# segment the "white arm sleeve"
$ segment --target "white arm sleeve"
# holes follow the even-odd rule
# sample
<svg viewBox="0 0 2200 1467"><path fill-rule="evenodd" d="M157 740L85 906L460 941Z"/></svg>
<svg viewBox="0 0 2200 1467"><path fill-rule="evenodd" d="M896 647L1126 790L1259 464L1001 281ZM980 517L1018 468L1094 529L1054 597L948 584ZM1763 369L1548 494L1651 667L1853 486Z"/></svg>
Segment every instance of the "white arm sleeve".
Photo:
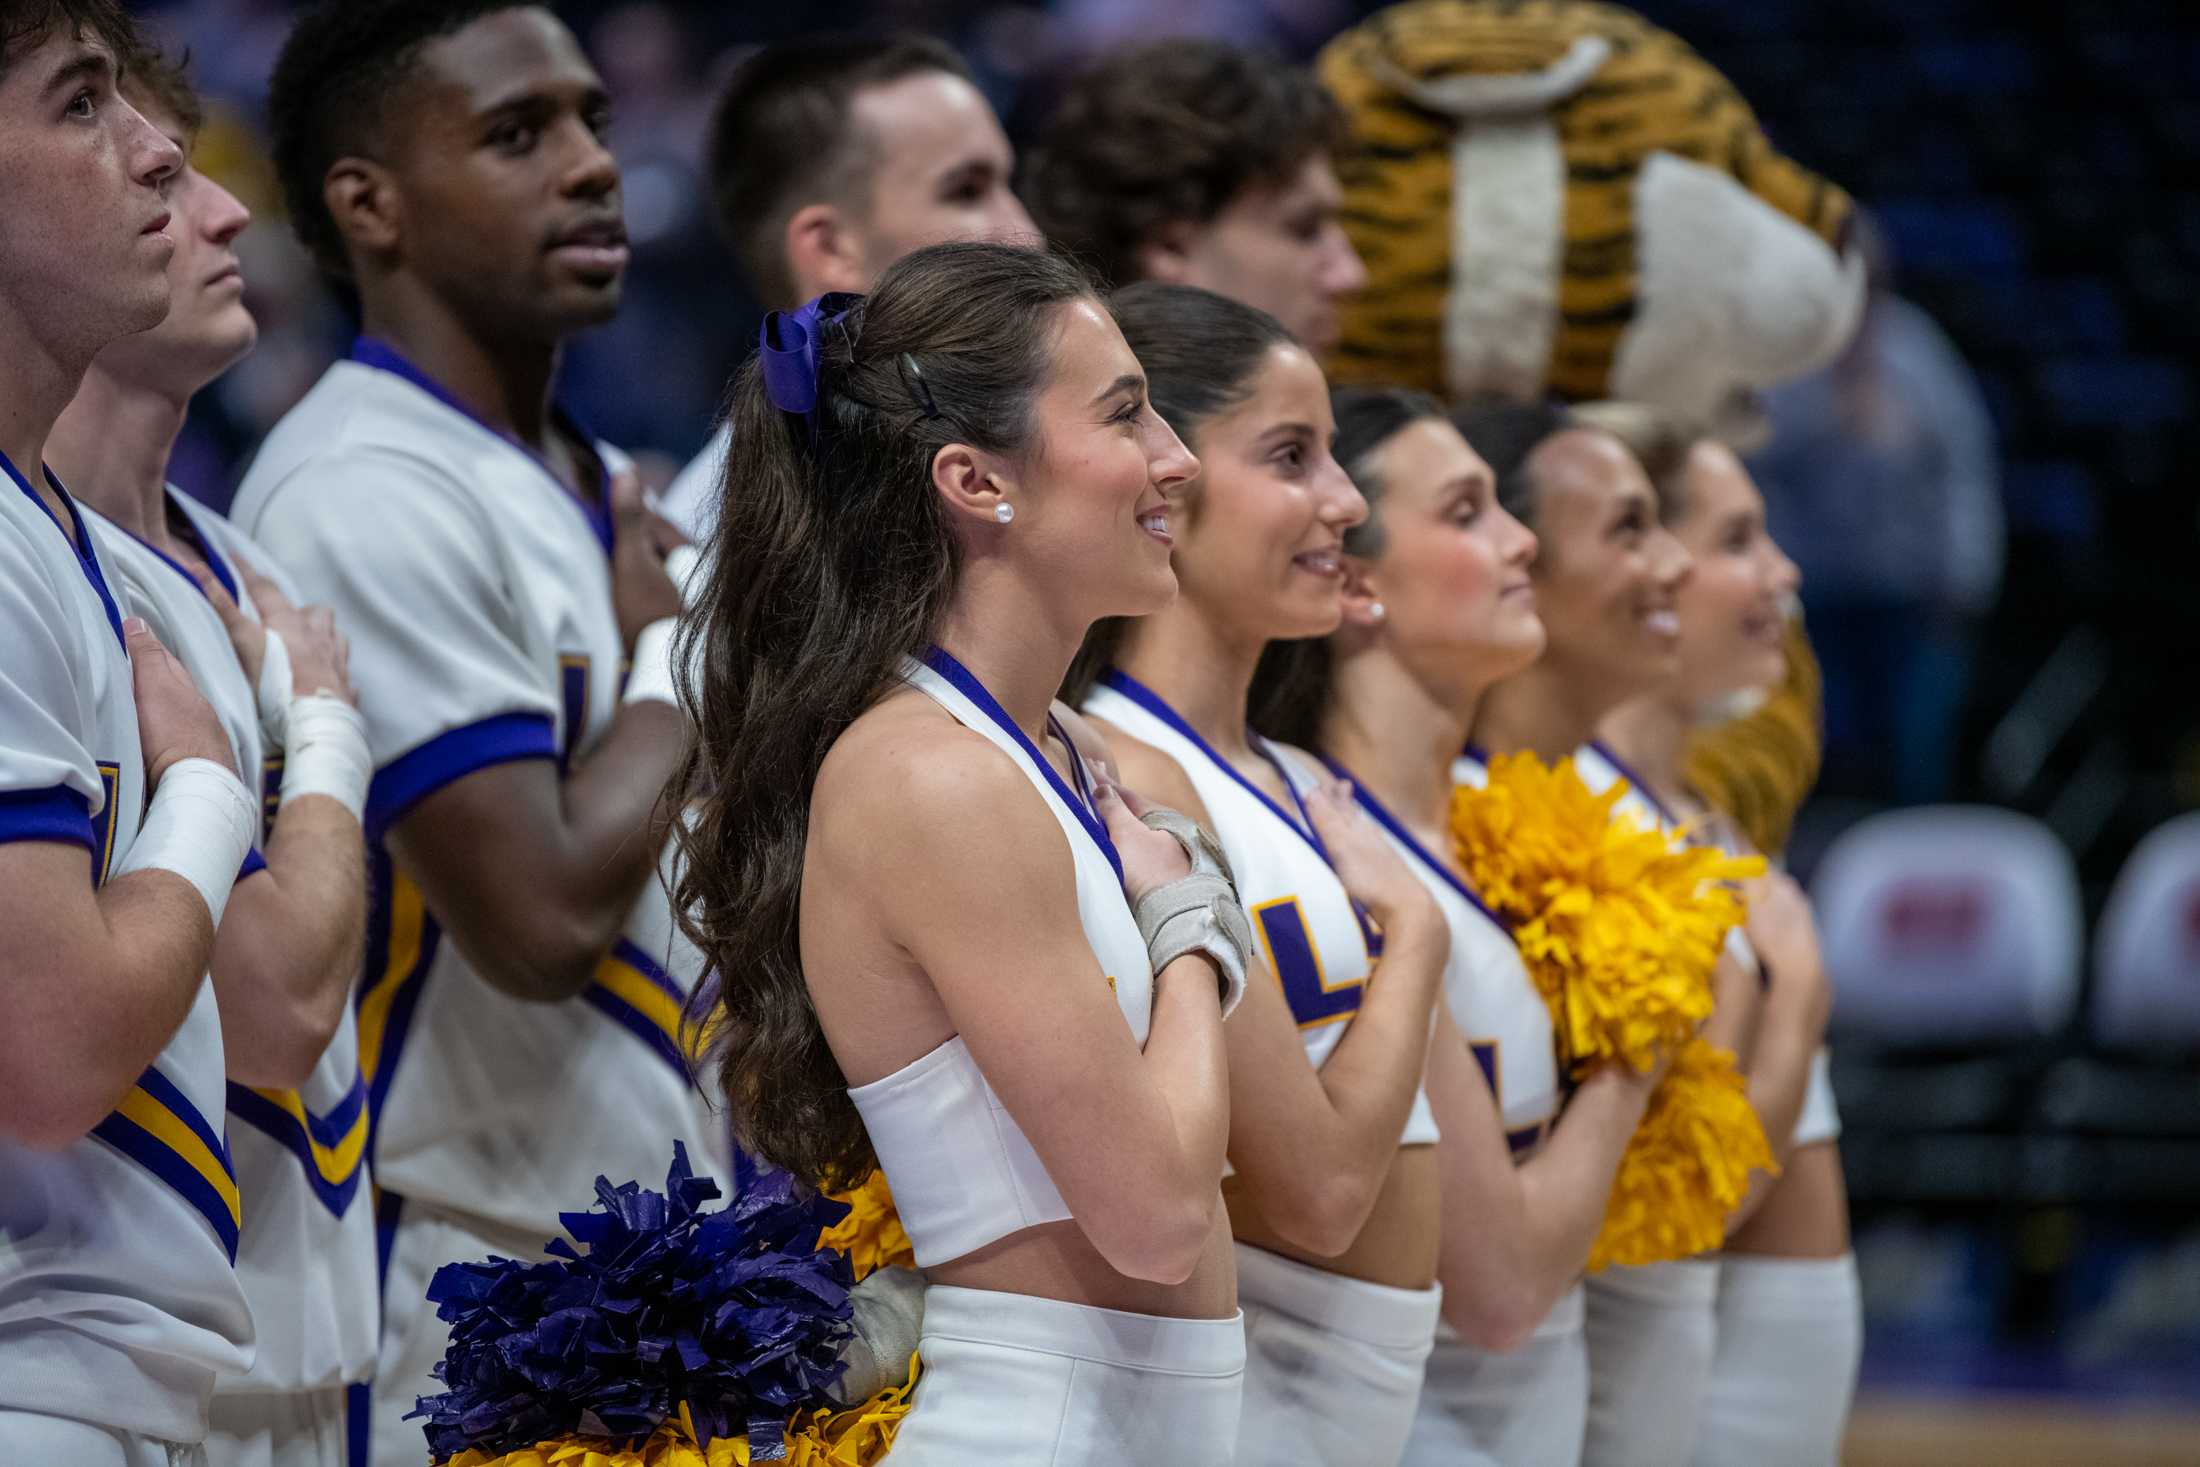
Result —
<svg viewBox="0 0 2200 1467"><path fill-rule="evenodd" d="M77 670L76 632L54 598L50 578L7 524L0 522L0 671L0 843L21 840L61 840L93 846L92 814L104 804L105 794L98 766L87 742L96 723L91 691Z"/></svg>

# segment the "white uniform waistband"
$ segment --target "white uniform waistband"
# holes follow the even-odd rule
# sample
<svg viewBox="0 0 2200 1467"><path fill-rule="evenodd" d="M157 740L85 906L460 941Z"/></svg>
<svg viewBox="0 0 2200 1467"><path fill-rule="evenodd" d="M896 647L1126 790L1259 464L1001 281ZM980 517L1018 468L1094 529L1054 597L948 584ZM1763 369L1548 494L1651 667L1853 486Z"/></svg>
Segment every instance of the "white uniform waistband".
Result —
<svg viewBox="0 0 2200 1467"><path fill-rule="evenodd" d="M1388 1349L1417 1349L1432 1340L1441 1316L1441 1287L1410 1289L1382 1285L1323 1270L1241 1242L1235 1245L1240 1298L1291 1316L1319 1330L1372 1346Z"/></svg>
<svg viewBox="0 0 2200 1467"><path fill-rule="evenodd" d="M1242 1373L1245 1361L1244 1328L1240 1315L1222 1319L1197 1319L1149 1315L999 1291L932 1285L925 1292L923 1335L1038 1352L1155 1373L1225 1378Z"/></svg>
<svg viewBox="0 0 2200 1467"><path fill-rule="evenodd" d="M1721 1261L1715 1258L1693 1258L1635 1266L1615 1265L1590 1276L1589 1286L1628 1296L1650 1304L1668 1307L1710 1307L1717 1294Z"/></svg>
<svg viewBox="0 0 2200 1467"><path fill-rule="evenodd" d="M1585 1289L1579 1280L1555 1300L1551 1308L1531 1333L1531 1340L1549 1340L1580 1333L1584 1329L1586 1314ZM1457 1346L1464 1347L1463 1337L1447 1322L1440 1320L1435 1333L1439 1348Z"/></svg>
<svg viewBox="0 0 2200 1467"><path fill-rule="evenodd" d="M1853 1252L1829 1258L1789 1257L1736 1254L1723 1255L1720 1264L1719 1296L1722 1310L1737 1301L1755 1313L1814 1315L1822 1309L1829 1290L1844 1292L1853 1288L1857 1270Z"/></svg>

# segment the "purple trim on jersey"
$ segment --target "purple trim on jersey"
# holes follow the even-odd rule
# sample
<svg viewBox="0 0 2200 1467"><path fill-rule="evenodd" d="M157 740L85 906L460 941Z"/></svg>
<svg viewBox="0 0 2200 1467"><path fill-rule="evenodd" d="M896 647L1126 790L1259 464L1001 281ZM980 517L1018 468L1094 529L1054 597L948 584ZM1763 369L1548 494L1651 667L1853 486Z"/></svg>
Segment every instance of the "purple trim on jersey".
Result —
<svg viewBox="0 0 2200 1467"><path fill-rule="evenodd" d="M233 602L243 606L237 579L223 558L214 550L210 537L206 536L193 517L176 502L181 498L170 491L168 495L176 514L182 517L188 529L181 532L206 563L211 572ZM203 595L204 589L190 569L149 540L125 528L123 532L157 557Z"/></svg>
<svg viewBox="0 0 2200 1467"><path fill-rule="evenodd" d="M1601 739L1592 739L1588 747L1607 761L1638 795L1644 799L1667 825L1677 827L1682 823L1679 817L1658 797L1644 780Z"/></svg>
<svg viewBox="0 0 2200 1467"><path fill-rule="evenodd" d="M1013 739L1044 777L1057 797L1071 810L1121 881L1123 874L1122 859L1101 817L1082 794L1066 786L1059 772L976 677L950 653L937 645L928 648L922 660ZM1074 766L1080 770L1079 784L1082 789L1082 755L1060 732Z"/></svg>
<svg viewBox="0 0 2200 1467"><path fill-rule="evenodd" d="M267 869L268 863L257 845L249 849L243 861L236 881L240 882L256 873Z"/></svg>
<svg viewBox="0 0 2200 1467"><path fill-rule="evenodd" d="M88 797L63 785L45 789L0 792L0 844L22 841L50 841L81 844L93 852L98 848Z"/></svg>
<svg viewBox="0 0 2200 1467"><path fill-rule="evenodd" d="M555 759L557 755L553 718L540 713L506 713L442 733L382 766L371 779L365 810L365 833L370 842L379 842L390 826L422 799L454 781L489 765L536 758Z"/></svg>
<svg viewBox="0 0 2200 1467"><path fill-rule="evenodd" d="M1487 770L1490 761L1490 753L1484 746L1470 739L1465 743L1462 754Z"/></svg>
<svg viewBox="0 0 2200 1467"><path fill-rule="evenodd" d="M402 378L481 429L521 453L539 467L561 494L579 508L608 555L615 545L609 469L595 440L563 406L553 407L552 420L580 442L595 460L597 469L597 497L594 504L575 492L541 456L522 442L490 426L391 345L376 338L363 335L355 339L349 354L349 360Z"/></svg>
<svg viewBox="0 0 2200 1467"><path fill-rule="evenodd" d="M1423 865L1447 884L1510 939L1510 929L1504 920L1487 906L1479 896L1450 865L1437 859L1414 834L1357 779L1336 760L1323 755L1324 764L1338 777L1350 781L1356 798L1366 812L1401 844Z"/></svg>
<svg viewBox="0 0 2200 1467"><path fill-rule="evenodd" d="M42 497L31 486L4 452L0 452L0 468L69 542L83 573L99 598L118 643L126 649L119 608L109 588L97 555L96 547L75 502L49 467L42 470L69 513L73 529L62 526Z"/></svg>

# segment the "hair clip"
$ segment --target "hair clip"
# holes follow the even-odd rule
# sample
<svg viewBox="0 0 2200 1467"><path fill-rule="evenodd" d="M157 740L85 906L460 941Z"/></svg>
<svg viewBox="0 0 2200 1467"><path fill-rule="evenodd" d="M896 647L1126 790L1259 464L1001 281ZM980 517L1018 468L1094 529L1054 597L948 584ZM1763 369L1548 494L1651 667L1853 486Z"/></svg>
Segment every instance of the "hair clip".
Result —
<svg viewBox="0 0 2200 1467"><path fill-rule="evenodd" d="M923 417L928 420L940 418L941 414L919 365L912 354L905 352L899 355L899 365L905 387L921 409Z"/></svg>

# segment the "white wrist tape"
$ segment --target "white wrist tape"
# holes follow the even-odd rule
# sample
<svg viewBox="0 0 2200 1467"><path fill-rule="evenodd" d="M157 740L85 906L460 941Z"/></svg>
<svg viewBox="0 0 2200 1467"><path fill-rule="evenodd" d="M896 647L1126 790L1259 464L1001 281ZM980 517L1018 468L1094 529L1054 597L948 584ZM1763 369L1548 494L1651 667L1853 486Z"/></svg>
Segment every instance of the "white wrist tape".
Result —
<svg viewBox="0 0 2200 1467"><path fill-rule="evenodd" d="M276 630L267 629L262 663L255 691L262 730L270 743L278 746L287 744L285 721L293 696L293 673L285 642Z"/></svg>
<svg viewBox="0 0 2200 1467"><path fill-rule="evenodd" d="M925 1277L911 1267L891 1266L879 1268L855 1285L850 1294L854 1332L839 1354L848 1369L827 1394L837 1403L848 1407L864 1402L880 1390L906 1381L910 1357L916 1353L922 1330Z"/></svg>
<svg viewBox="0 0 2200 1467"><path fill-rule="evenodd" d="M1232 1012L1245 993L1248 960L1255 947L1250 921L1238 900L1233 877L1223 852L1198 824L1176 811L1150 808L1142 818L1149 827L1171 834L1183 846L1193 869L1188 875L1147 892L1136 905L1133 916L1147 942L1152 969L1157 976L1171 962L1187 953L1202 952L1214 961L1222 977L1221 1005L1224 1018Z"/></svg>
<svg viewBox="0 0 2200 1467"><path fill-rule="evenodd" d="M356 817L361 816L374 768L363 717L354 707L332 694L316 693L292 699L286 715L287 736L280 805L305 795L320 795L335 799Z"/></svg>
<svg viewBox="0 0 2200 1467"><path fill-rule="evenodd" d="M259 828L259 803L232 771L210 760L190 757L171 765L162 776L135 839L119 867L120 874L160 868L183 877L200 893L218 929L230 891Z"/></svg>
<svg viewBox="0 0 2200 1467"><path fill-rule="evenodd" d="M683 608L692 608L703 587L703 559L699 548L692 544L681 544L667 553L664 560L664 566L680 595Z"/></svg>
<svg viewBox="0 0 2200 1467"><path fill-rule="evenodd" d="M665 617L646 625L637 635L623 700L627 704L645 700L655 700L678 706L678 700L672 662L672 646L677 625L677 618Z"/></svg>

